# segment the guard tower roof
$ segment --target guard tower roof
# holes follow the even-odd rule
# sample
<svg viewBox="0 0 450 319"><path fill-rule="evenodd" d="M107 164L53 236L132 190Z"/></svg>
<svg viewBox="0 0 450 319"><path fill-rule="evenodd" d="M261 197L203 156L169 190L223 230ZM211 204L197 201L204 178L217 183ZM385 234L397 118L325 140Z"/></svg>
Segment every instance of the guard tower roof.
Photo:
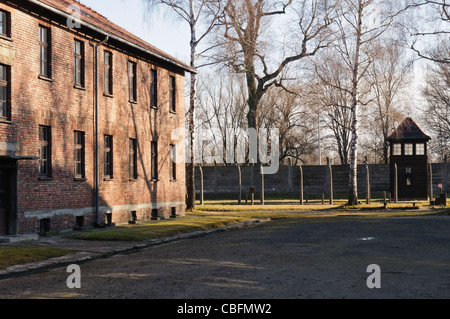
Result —
<svg viewBox="0 0 450 319"><path fill-rule="evenodd" d="M432 138L425 134L415 122L411 117L407 117L391 135L386 139L390 142L394 142L409 141L413 140L418 141L428 141Z"/></svg>

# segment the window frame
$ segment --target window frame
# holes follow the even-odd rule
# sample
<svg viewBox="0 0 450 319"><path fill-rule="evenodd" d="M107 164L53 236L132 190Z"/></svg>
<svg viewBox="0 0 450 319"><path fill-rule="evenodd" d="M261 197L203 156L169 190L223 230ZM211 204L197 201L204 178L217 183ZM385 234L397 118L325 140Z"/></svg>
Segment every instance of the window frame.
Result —
<svg viewBox="0 0 450 319"><path fill-rule="evenodd" d="M413 156L414 154L414 144L412 143L405 143L404 146L404 155L407 156Z"/></svg>
<svg viewBox="0 0 450 319"><path fill-rule="evenodd" d="M74 41L74 86L84 88L85 84L85 53L84 42L80 40L76 39ZM79 48L79 53L78 51Z"/></svg>
<svg viewBox="0 0 450 319"><path fill-rule="evenodd" d="M151 141L151 180L154 181L158 181L158 142L156 141Z"/></svg>
<svg viewBox="0 0 450 319"><path fill-rule="evenodd" d="M0 31L0 36L4 37L11 38L11 16L10 12L3 10L0 9L0 16L2 16L0 26L3 32Z"/></svg>
<svg viewBox="0 0 450 319"><path fill-rule="evenodd" d="M108 95L112 95L113 93L113 56L112 52L105 50L104 53L104 94Z"/></svg>
<svg viewBox="0 0 450 319"><path fill-rule="evenodd" d="M4 72L0 72L0 73L4 78L0 78L0 88L5 95L4 99L0 99L0 119L9 121L10 120L11 100L11 67L7 65L3 64L0 64L0 68L2 68Z"/></svg>
<svg viewBox="0 0 450 319"><path fill-rule="evenodd" d="M114 178L114 165L113 167L114 161L114 140L112 135L104 135L104 178L109 180Z"/></svg>
<svg viewBox="0 0 450 319"><path fill-rule="evenodd" d="M131 138L129 140L129 178L130 180L134 180L138 179L137 164L137 139Z"/></svg>
<svg viewBox="0 0 450 319"><path fill-rule="evenodd" d="M177 179L177 174L176 155L176 146L173 144L171 144L170 147L170 160L171 158L170 165L170 180L172 181L176 181Z"/></svg>
<svg viewBox="0 0 450 319"><path fill-rule="evenodd" d="M44 125L39 125L39 177L43 177L52 178L52 148L51 127ZM43 154L45 154L45 164L43 164ZM43 168L44 167L47 169L43 170Z"/></svg>
<svg viewBox="0 0 450 319"><path fill-rule="evenodd" d="M128 75L129 95L129 101L132 102L137 102L137 63L129 60L128 63Z"/></svg>
<svg viewBox="0 0 450 319"><path fill-rule="evenodd" d="M169 76L169 108L170 112L175 113L176 113L177 106L176 93L176 80L175 76Z"/></svg>
<svg viewBox="0 0 450 319"><path fill-rule="evenodd" d="M74 131L74 178L78 180L82 180L85 179L85 132L81 131ZM78 171L78 165L80 165L80 168L81 172ZM81 160L78 160L78 155L80 155ZM79 142L82 144L78 144L78 139L82 140Z"/></svg>
<svg viewBox="0 0 450 319"><path fill-rule="evenodd" d="M402 144L400 143L394 143L392 146L392 155L395 156L401 156L402 154ZM400 152L397 152L398 151Z"/></svg>
<svg viewBox="0 0 450 319"><path fill-rule="evenodd" d="M157 69L151 69L150 72L150 107L153 108L157 109L158 107L158 74Z"/></svg>
<svg viewBox="0 0 450 319"><path fill-rule="evenodd" d="M426 144L424 143L416 143L415 147L415 151L417 156L422 156L426 155ZM422 152L419 153L418 150L419 150L418 146L420 146Z"/></svg>
<svg viewBox="0 0 450 319"><path fill-rule="evenodd" d="M51 29L45 26L39 25L39 75L46 78L51 78L52 74L51 69ZM46 33L46 41L44 43L43 34L44 29Z"/></svg>

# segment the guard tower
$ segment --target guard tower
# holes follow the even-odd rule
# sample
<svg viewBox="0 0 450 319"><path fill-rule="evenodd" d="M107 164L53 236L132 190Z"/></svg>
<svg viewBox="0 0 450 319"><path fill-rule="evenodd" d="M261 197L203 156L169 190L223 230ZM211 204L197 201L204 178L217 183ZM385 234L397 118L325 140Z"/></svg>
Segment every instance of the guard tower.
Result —
<svg viewBox="0 0 450 319"><path fill-rule="evenodd" d="M419 127L412 118L407 117L393 133L387 139L390 145L390 178L391 194L395 194L395 164L397 164L398 200L426 200L428 196L428 167L427 144L431 139Z"/></svg>

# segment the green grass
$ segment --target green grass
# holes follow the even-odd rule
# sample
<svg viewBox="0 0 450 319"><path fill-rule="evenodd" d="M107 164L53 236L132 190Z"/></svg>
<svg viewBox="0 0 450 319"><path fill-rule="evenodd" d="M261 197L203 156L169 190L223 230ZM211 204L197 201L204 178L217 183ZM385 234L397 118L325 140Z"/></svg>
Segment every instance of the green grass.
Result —
<svg viewBox="0 0 450 319"><path fill-rule="evenodd" d="M369 204L361 203L363 204L352 206L347 206L345 200L335 200L331 206L326 199L323 205L320 199L318 200L310 201L301 206L298 201L286 199L288 200L265 200L265 204L261 206L260 201L255 201L253 206L252 204L243 202L239 206L236 200L232 201L228 200L213 200L205 201L203 205L198 204L195 209L199 212L252 212L257 211L280 212L308 212L331 211L368 211L384 209L384 206L382 200L374 200ZM429 203L422 201L409 202L387 203L387 210L396 210L411 209L414 202L418 208L426 208ZM428 209L434 209L430 205Z"/></svg>
<svg viewBox="0 0 450 319"><path fill-rule="evenodd" d="M117 226L111 229L105 230L86 232L71 236L72 238L86 240L137 241L141 241L158 238L176 235L176 234L209 229L225 226L249 219L249 216L203 216L187 215L187 216L161 221L151 221L143 222L133 225L123 225Z"/></svg>
<svg viewBox="0 0 450 319"><path fill-rule="evenodd" d="M70 250L52 248L38 247L0 247L0 268L2 270L14 265L23 264L40 261L52 258L62 256L74 252Z"/></svg>

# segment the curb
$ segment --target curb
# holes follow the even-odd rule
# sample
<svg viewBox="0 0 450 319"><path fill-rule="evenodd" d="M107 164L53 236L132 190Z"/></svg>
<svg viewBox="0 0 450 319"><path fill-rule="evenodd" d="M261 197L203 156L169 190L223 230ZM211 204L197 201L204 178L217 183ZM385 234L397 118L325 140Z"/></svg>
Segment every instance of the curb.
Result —
<svg viewBox="0 0 450 319"><path fill-rule="evenodd" d="M257 219L255 220L250 220L222 227L201 231L197 231L188 233L184 233L164 238L148 240L138 244L134 244L127 247L117 249L113 249L107 252L100 253L80 251L76 253L32 263L12 266L9 267L5 270L0 270L0 280L15 278L43 272L52 269L64 267L74 264L81 264L100 259L111 257L115 255L129 254L137 252L141 250L169 243L182 240L198 238L206 236L215 233L230 231L235 230L270 221L270 219Z"/></svg>

